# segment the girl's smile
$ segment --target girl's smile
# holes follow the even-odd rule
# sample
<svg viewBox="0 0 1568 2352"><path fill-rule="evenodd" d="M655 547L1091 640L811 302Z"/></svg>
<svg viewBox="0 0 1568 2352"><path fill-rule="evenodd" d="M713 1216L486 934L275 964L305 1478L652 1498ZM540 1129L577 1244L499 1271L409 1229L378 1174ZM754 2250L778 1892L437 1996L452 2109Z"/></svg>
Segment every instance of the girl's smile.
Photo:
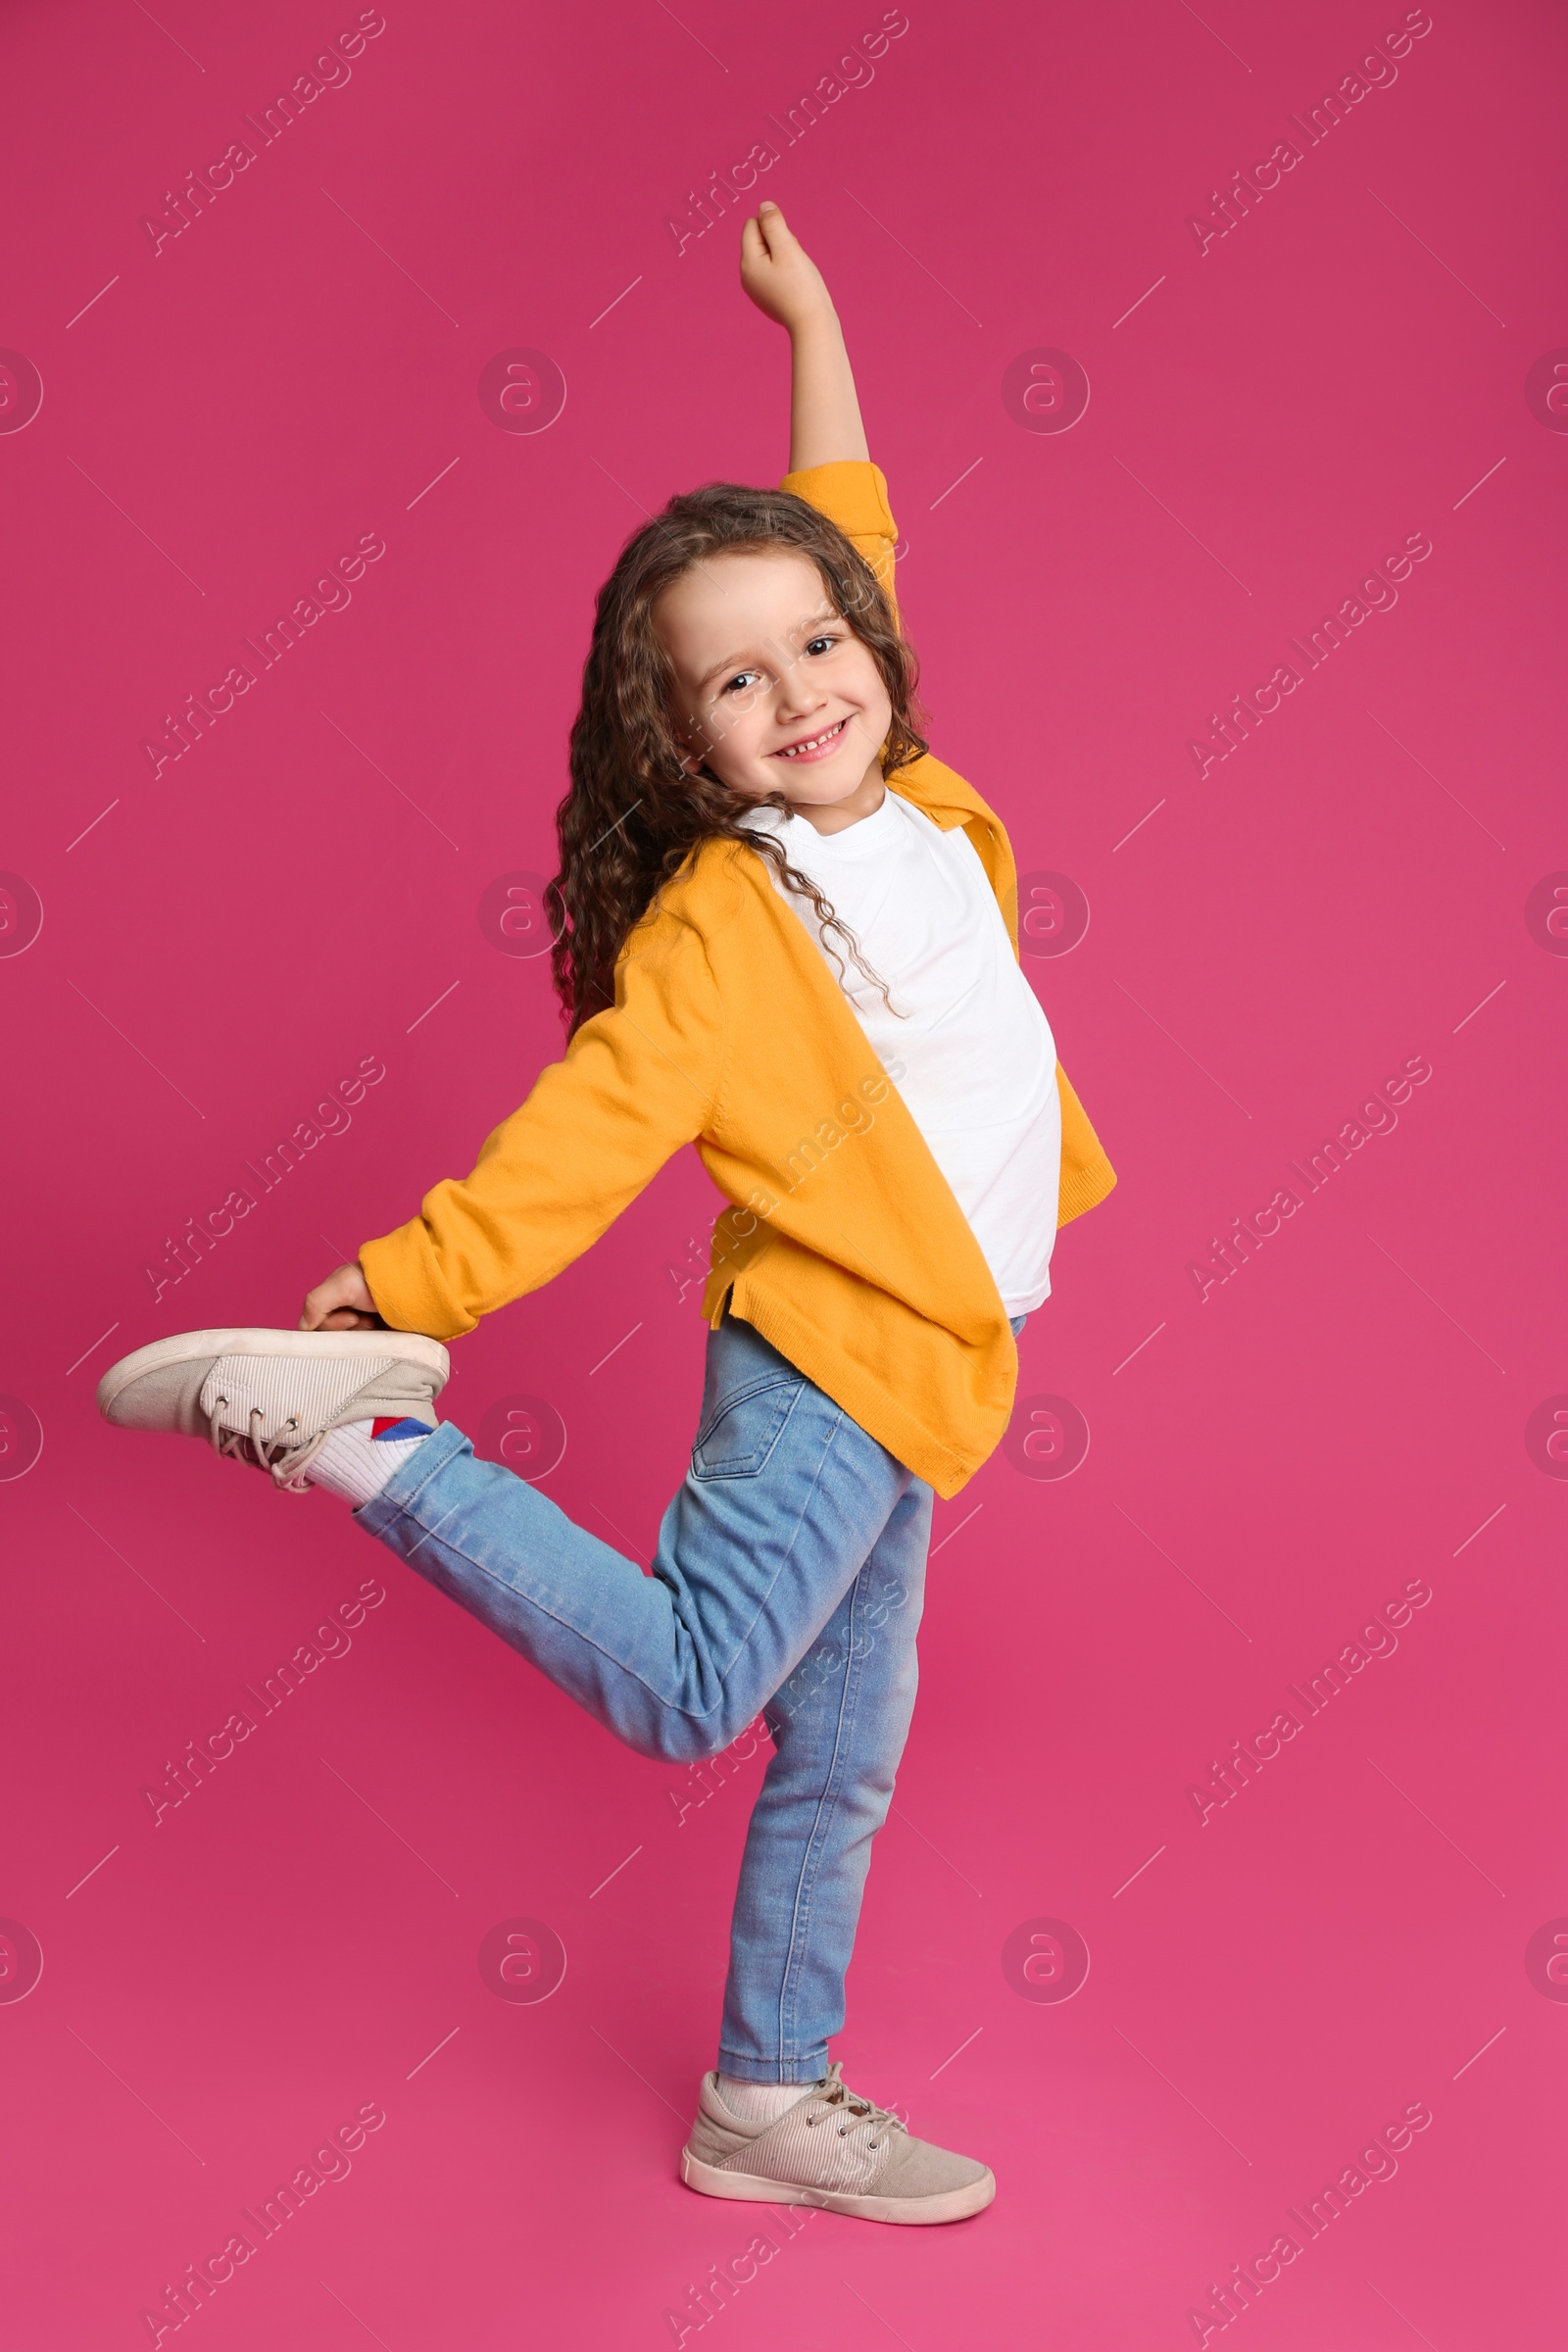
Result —
<svg viewBox="0 0 1568 2352"><path fill-rule="evenodd" d="M820 733L781 749L769 756L792 761L814 761L829 756L836 750L848 722L847 718L841 718Z"/></svg>

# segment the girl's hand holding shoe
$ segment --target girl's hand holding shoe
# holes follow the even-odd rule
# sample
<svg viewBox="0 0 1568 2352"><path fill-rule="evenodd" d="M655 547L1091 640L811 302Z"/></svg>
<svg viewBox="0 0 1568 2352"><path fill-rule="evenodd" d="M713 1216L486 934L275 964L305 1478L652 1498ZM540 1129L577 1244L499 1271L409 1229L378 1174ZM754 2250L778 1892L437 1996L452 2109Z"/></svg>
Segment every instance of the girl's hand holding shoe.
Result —
<svg viewBox="0 0 1568 2352"><path fill-rule="evenodd" d="M379 1314L358 1262L343 1264L306 1295L299 1325L301 1331L388 1329Z"/></svg>

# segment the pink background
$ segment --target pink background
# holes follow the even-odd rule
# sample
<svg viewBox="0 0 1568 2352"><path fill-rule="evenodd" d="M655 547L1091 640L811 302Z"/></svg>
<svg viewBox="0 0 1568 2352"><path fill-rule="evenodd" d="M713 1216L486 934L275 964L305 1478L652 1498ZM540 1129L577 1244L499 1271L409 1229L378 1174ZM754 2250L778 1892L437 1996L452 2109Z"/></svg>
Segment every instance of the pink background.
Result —
<svg viewBox="0 0 1568 2352"><path fill-rule="evenodd" d="M997 2169L998 2204L963 2229L901 2233L820 2216L688 2341L1179 2347L1190 2312L1414 2101L1434 2121L1237 2322L1255 2352L1518 2343L1554 2327L1564 1991L1525 1950L1568 1906L1544 1783L1560 1754L1562 1468L1526 1423L1560 1391L1560 1187L1544 1175L1566 967L1529 894L1567 863L1551 717L1567 442L1528 371L1568 341L1554 242L1565 40L1544 5L1442 5L1399 68L1205 253L1187 222L1404 18L1400 7L1004 9L910 0L909 26L765 175L834 286L908 553L901 583L941 754L1000 807L1024 869L1069 875L1092 909L1080 944L1028 965L1121 1183L1058 1247L1055 1296L1023 1340L1021 1396L1070 1399L1092 1440L1070 1478L1024 1477L1004 1450L938 1516L920 1705L851 1975L850 2078ZM57 5L7 12L8 345L40 372L43 408L0 446L9 503L13 733L0 865L28 885L2 904L9 1310L0 1357L7 1820L0 1906L43 1950L35 1988L3 2002L7 2342L49 2350L149 2341L141 2314L367 2102L387 2122L204 2311L208 2348L671 2343L665 2311L752 2238L759 2215L683 2192L674 2162L715 2032L730 1896L759 1755L677 1819L685 1775L632 1758L470 1619L354 1535L338 1508L98 1423L92 1383L127 1348L193 1324L292 1321L302 1290L470 1157L560 1044L545 963L499 951L476 910L497 876L547 871L592 597L638 515L703 478L777 479L786 460L786 347L736 291L737 215L678 250L665 222L880 20L873 6L388 9L351 72L159 253L139 223L357 20L355 8ZM712 1194L688 1154L577 1267L458 1347L450 1415L471 1431L509 1395L543 1397L568 1432L547 1492L645 1554L691 1440L705 1332L681 1274ZM1200 779L1188 743L1413 532L1434 552L1242 748ZM1433 1076L1239 1273L1200 1301L1187 1267L1411 1056ZM155 1827L142 1790L359 1586L387 1591L339 1655ZM387 551L301 642L156 780L140 745L366 533ZM1200 1824L1189 1789L1414 1578L1431 1602L1229 1805ZM155 1301L143 1268L366 1057L386 1069L336 1133ZM476 1966L488 1931L523 1915L562 1939L567 1975L543 2005L497 1999ZM476 392L486 363L519 347L549 355L568 395L547 432L502 431ZM1026 430L1001 397L1008 366L1044 346L1087 370L1090 406L1069 432ZM1092 1968L1069 2001L1028 1999L1003 1946L1044 1917L1084 1937ZM27 1944L0 1947L0 1993L24 1984Z"/></svg>

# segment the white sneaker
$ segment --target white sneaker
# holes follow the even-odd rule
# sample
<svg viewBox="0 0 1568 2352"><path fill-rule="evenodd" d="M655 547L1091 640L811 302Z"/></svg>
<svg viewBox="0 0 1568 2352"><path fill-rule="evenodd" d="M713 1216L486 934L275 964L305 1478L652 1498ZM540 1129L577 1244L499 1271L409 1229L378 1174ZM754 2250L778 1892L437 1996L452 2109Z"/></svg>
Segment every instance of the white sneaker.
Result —
<svg viewBox="0 0 1568 2352"><path fill-rule="evenodd" d="M318 1332L239 1328L184 1333L146 1346L114 1364L97 1385L98 1408L111 1424L206 1438L217 1453L266 1468L281 1492L305 1493L312 1483L301 1474L338 1425L389 1417L435 1427L434 1401L451 1375L447 1349L432 1338L388 1330Z"/></svg>
<svg viewBox="0 0 1568 2352"><path fill-rule="evenodd" d="M712 2071L703 2078L699 2111L681 2160L681 2180L700 2193L733 2199L814 2206L857 2218L903 2225L940 2224L967 2218L990 2204L996 2193L996 2179L987 2165L915 2138L895 2115L846 2088L836 2060L821 2081L803 2089L800 2099L772 2122L741 2120L724 2105Z"/></svg>

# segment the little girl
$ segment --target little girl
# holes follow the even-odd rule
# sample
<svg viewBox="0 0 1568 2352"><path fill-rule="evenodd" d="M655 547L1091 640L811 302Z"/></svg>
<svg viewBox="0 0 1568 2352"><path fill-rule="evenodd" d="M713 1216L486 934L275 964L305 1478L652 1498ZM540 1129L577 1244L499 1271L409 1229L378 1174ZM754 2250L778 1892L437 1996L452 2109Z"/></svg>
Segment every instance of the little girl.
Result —
<svg viewBox="0 0 1568 2352"><path fill-rule="evenodd" d="M1015 869L1003 825L974 790L927 754L892 589L895 525L865 440L842 332L822 278L773 206L744 226L742 286L793 343L791 469L778 493L719 483L678 498L628 542L598 600L550 901L568 1049L486 1142L469 1176L436 1183L416 1219L370 1243L307 1296L299 1329L196 1332L146 1346L108 1372L97 1394L112 1423L197 1435L295 1493L315 1484L351 1503L358 1524L499 1634L639 1753L687 1761L721 1751L764 1707L775 1747L750 1825L735 1906L717 2068L704 2077L681 2178L707 2195L812 2204L878 2222L933 2224L974 2215L996 2194L988 2167L920 2140L829 2064L873 1837L885 1819L910 1719L933 1493L954 1496L1000 1442L1013 1402L1021 1320L1045 1299L1056 1227L1105 1196L1115 1177L1056 1059L1049 1025L1017 963ZM691 1142L728 1203L712 1234L706 1380L689 1474L664 1516L651 1578L435 1416L452 1337L553 1277L591 1246L677 1150Z"/></svg>

